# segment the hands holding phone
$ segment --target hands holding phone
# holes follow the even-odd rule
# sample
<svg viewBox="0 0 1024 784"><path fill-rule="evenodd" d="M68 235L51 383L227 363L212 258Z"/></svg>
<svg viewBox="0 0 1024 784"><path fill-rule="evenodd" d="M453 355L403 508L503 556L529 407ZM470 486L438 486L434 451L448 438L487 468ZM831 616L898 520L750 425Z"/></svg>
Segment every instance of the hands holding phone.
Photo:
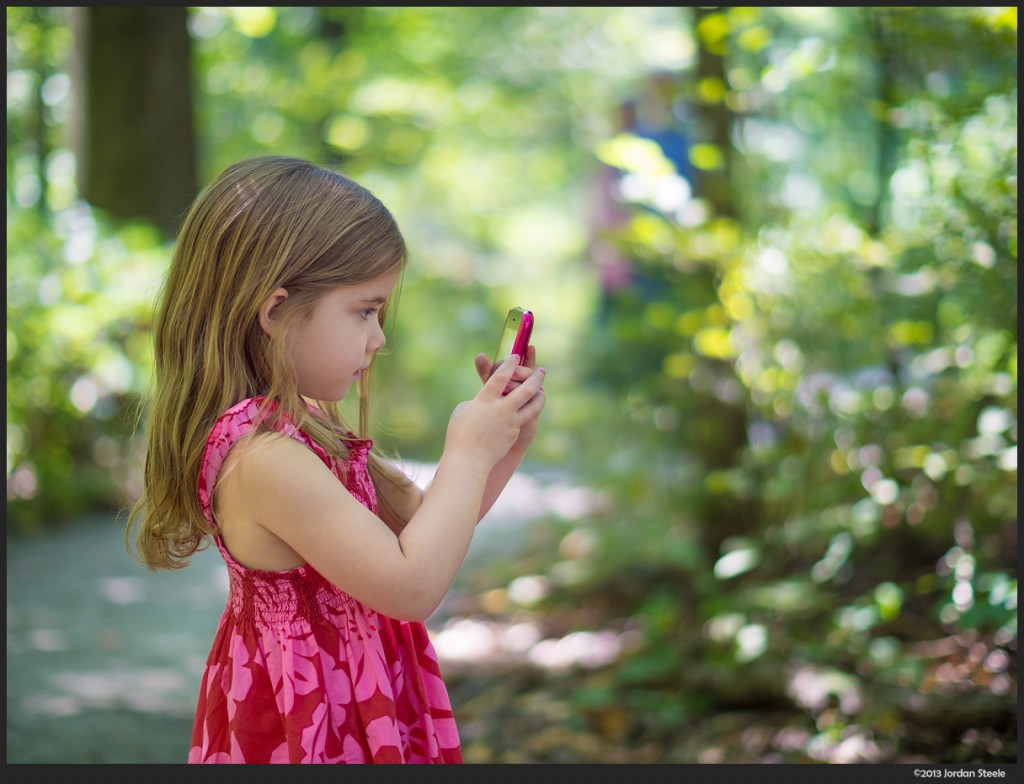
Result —
<svg viewBox="0 0 1024 784"><path fill-rule="evenodd" d="M543 383L545 371L536 367L536 348L529 344L533 323L533 314L520 308L512 308L509 313L504 326L496 355L493 360L484 353L477 354L474 359L475 367L483 387L472 403L485 403L490 401L491 389L496 384L503 384L501 399L515 407L514 419L517 430L511 443L506 447L507 453L523 456L537 432L539 416L545 402ZM508 397L526 383L529 389ZM507 406L503 406L491 410L496 414ZM518 362L515 358L517 352L521 351ZM495 441L502 440L495 432ZM492 380L497 372L501 377ZM510 349L514 353L506 354Z"/></svg>
<svg viewBox="0 0 1024 784"><path fill-rule="evenodd" d="M535 369L536 365L534 347L530 345L534 321L533 312L519 307L513 307L508 312L493 360L489 362L485 355L479 354L475 359L478 374L484 384L507 357L514 355L519 355L521 368ZM530 375L528 372L517 371L502 393L506 395Z"/></svg>
<svg viewBox="0 0 1024 784"><path fill-rule="evenodd" d="M531 443L537 431L538 419L545 402L542 384L545 374L544 370L522 366L517 355L511 356L495 367L488 377L492 364L485 355L478 355L476 365L484 384L475 397L456 406L449 424L445 442L445 453L464 450L490 468L510 456L516 455L515 465Z"/></svg>
<svg viewBox="0 0 1024 784"><path fill-rule="evenodd" d="M473 360L482 386L473 399L458 404L449 423L442 462L452 453L453 471L472 473L480 469L488 471L480 507L480 518L486 515L520 465L538 430L539 418L545 403L543 384L546 374L543 368L536 368L536 349L526 341L520 343L522 352L511 352L500 347L494 360L481 352Z"/></svg>
<svg viewBox="0 0 1024 784"><path fill-rule="evenodd" d="M544 370L536 367L536 347L529 343L533 325L533 314L520 308L513 308L508 313L497 353L493 360L481 352L473 359L480 381L485 385L507 358L503 353L511 348L513 354L518 353L521 358L501 394L506 397L533 376L540 375L538 382L537 389L520 411L528 415L520 427L518 436L512 449L524 454L536 433L539 416L544 404L544 390L539 384L543 382Z"/></svg>
<svg viewBox="0 0 1024 784"><path fill-rule="evenodd" d="M506 394L527 379L536 370L536 348L531 344L526 350L521 362L517 367L504 393ZM485 353L478 353L474 359L476 370L483 384L487 381L497 369L503 360L493 362Z"/></svg>

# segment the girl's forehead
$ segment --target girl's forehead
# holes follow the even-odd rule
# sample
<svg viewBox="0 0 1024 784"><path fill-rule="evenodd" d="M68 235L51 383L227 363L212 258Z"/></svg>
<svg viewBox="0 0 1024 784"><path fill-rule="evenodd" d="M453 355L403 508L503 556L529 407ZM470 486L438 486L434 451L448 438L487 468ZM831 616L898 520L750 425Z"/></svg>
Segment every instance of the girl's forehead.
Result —
<svg viewBox="0 0 1024 784"><path fill-rule="evenodd" d="M396 269L379 277L370 280L358 285L369 291L382 292L386 295L391 293L397 284L402 271Z"/></svg>
<svg viewBox="0 0 1024 784"><path fill-rule="evenodd" d="M382 302L388 298L394 289L401 274L397 270L374 279L358 283L339 286L333 293L338 297L362 300L378 300Z"/></svg>

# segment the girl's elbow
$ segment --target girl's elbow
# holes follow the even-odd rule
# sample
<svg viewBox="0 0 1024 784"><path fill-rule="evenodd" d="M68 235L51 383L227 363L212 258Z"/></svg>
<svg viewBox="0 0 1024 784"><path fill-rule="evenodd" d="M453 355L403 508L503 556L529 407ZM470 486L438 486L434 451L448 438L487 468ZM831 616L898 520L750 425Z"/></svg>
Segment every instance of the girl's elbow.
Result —
<svg viewBox="0 0 1024 784"><path fill-rule="evenodd" d="M404 603L404 607L400 608L399 615L395 615L396 619L412 622L424 622L429 618L437 611L441 604L443 597L436 599L428 599L416 600Z"/></svg>
<svg viewBox="0 0 1024 784"><path fill-rule="evenodd" d="M391 614L389 616L395 620L412 623L420 622L424 622L433 615L433 611L427 612L417 611L401 612Z"/></svg>
<svg viewBox="0 0 1024 784"><path fill-rule="evenodd" d="M424 622L437 611L443 601L444 593L438 596L422 591L409 591L401 595L381 606L378 611L397 620L412 622Z"/></svg>

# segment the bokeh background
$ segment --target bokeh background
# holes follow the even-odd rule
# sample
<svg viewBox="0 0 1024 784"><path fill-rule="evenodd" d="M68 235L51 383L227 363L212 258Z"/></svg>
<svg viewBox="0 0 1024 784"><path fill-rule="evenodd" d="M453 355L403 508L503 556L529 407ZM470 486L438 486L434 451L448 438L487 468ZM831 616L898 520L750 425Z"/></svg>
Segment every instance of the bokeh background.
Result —
<svg viewBox="0 0 1024 784"><path fill-rule="evenodd" d="M71 655L59 619L26 603L46 588L58 604L96 593L92 609L132 607L131 629L202 604L214 624L223 599L214 589L177 604L123 557L124 508L138 493L143 442L133 419L151 376L150 316L180 218L198 189L237 158L269 153L299 155L336 167L370 187L395 213L413 252L375 395L374 439L428 476L454 405L477 390L472 355L493 350L507 308L532 308L540 363L549 369L544 425L518 482L507 491L499 537L466 564L449 603L432 621L471 762L1017 763L1017 9L1013 7L7 7L7 363L8 761L179 761L196 685L186 680L170 701L136 699L147 681L120 678L121 701L58 698L59 685L28 673ZM77 613L94 627L77 655L113 659L124 676L145 644L103 631L104 614ZM61 721L100 732L105 718L117 722L117 743L61 740ZM197 669L209 643L204 634L172 637ZM57 557L77 558L85 582L73 586ZM30 738L43 735L50 750L32 751Z"/></svg>

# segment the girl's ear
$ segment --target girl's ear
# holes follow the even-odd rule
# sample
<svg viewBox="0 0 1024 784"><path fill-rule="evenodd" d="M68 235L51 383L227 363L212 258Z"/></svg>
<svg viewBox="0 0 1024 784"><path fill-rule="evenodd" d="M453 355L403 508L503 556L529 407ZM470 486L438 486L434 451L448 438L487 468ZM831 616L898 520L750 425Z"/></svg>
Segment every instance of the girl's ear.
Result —
<svg viewBox="0 0 1024 784"><path fill-rule="evenodd" d="M258 311L260 324L261 327L266 334L271 335L278 306L289 296L286 288L280 287L273 291L269 297L261 303Z"/></svg>

